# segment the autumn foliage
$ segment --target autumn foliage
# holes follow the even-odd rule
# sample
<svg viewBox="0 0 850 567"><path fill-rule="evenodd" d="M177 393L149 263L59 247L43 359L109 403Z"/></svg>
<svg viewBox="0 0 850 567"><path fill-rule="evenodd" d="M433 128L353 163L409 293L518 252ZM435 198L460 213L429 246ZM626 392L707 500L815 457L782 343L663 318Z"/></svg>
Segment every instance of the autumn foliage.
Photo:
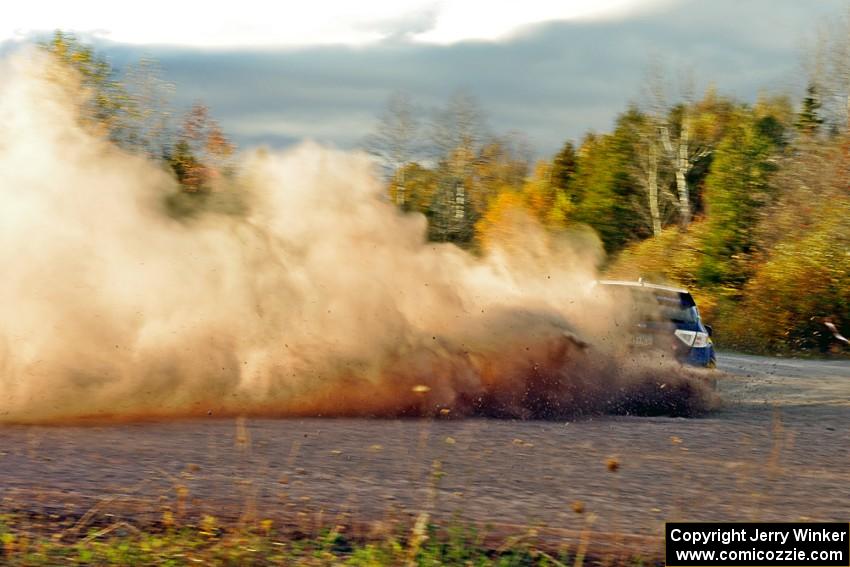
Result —
<svg viewBox="0 0 850 567"><path fill-rule="evenodd" d="M568 140L551 159L532 161L533 151L521 133L493 134L478 101L467 93L457 92L428 118L409 96L393 95L365 146L383 164L387 199L406 213L421 213L427 220L427 239L455 244L477 254L524 246L523 237L532 230L559 236L583 228L594 230L607 253L604 269L611 275L674 283L691 288L716 331L719 344L752 350L836 349L822 322L828 318L850 336L850 142L845 122L822 115L821 84L813 80L799 102L786 97L765 97L749 105L708 88L703 95L649 107L631 106L618 115L610 132L589 132L577 145ZM233 145L204 103L197 102L174 124L173 113L129 86L106 60L68 34L57 33L43 48L61 64L56 69L71 69L84 95L79 114L84 125L124 148L160 161L179 183L180 193L165 196L165 205L176 218L189 219L206 210L235 215L245 210L245 202L232 180ZM154 75L142 75L144 88L163 84ZM159 119L165 127L150 128Z"/></svg>

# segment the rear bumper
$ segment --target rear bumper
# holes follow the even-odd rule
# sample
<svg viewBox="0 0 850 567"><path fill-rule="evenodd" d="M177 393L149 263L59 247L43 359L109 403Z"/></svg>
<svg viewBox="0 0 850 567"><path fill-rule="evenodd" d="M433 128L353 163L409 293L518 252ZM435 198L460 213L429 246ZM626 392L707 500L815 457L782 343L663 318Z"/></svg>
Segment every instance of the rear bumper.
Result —
<svg viewBox="0 0 850 567"><path fill-rule="evenodd" d="M686 351L680 359L682 363L694 366L705 367L712 366L715 360L714 350L712 346L700 348L691 348Z"/></svg>

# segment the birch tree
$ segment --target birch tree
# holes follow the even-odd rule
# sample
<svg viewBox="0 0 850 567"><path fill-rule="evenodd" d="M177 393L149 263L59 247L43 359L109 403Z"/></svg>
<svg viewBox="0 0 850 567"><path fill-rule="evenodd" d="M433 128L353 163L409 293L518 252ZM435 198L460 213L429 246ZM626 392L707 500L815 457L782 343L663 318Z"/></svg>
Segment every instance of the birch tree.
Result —
<svg viewBox="0 0 850 567"><path fill-rule="evenodd" d="M729 112L727 101L719 98L713 88L709 88L701 101L694 101L692 80L687 73L680 78L677 98L681 101L674 104L669 104L667 92L671 90L660 65L656 63L650 67L646 86L649 101L647 113L653 124L660 149L659 157L671 168L675 181L677 210L680 228L686 231L692 220L694 207L694 200L689 182L690 175L699 162L709 157L713 149L722 136L722 130L725 125L724 112ZM723 112L718 112L719 107Z"/></svg>
<svg viewBox="0 0 850 567"><path fill-rule="evenodd" d="M656 139L652 132L648 133L644 132L641 136L640 147L638 150L638 154L641 158L640 166L642 170L642 174L640 178L647 194L648 203L653 236L657 237L661 234L662 226L659 199L658 174L658 144Z"/></svg>
<svg viewBox="0 0 850 567"><path fill-rule="evenodd" d="M688 175L698 161L708 156L711 152L711 148L701 144L693 138L693 126L692 105L687 103L682 105L681 119L677 135L672 133L669 125L660 125L660 139L664 149L666 158L672 166L674 172L677 194L680 226L684 231L688 227L692 219L692 211L690 189L688 185Z"/></svg>
<svg viewBox="0 0 850 567"><path fill-rule="evenodd" d="M394 189L394 198L397 205L404 206L407 199L407 193L404 179L407 165L415 160L421 145L418 138L420 133L420 124L415 104L407 93L397 92L389 96L385 107L379 116L374 132L367 137L364 144L367 151L378 158L383 168L386 179L390 181Z"/></svg>
<svg viewBox="0 0 850 567"><path fill-rule="evenodd" d="M435 112L431 126L431 149L433 157L438 161L450 159L457 173L463 173L465 169L473 165L472 159L479 151L485 138L487 129L484 113L477 99L469 93L462 91L456 91L449 99L446 105Z"/></svg>
<svg viewBox="0 0 850 567"><path fill-rule="evenodd" d="M671 137L668 119L669 111L666 92L667 87L661 62L655 61L648 67L644 88L644 103L641 110L642 120L637 126L636 168L636 176L640 181L646 194L650 221L654 237L659 236L663 226L659 186L659 165L670 163L676 169L676 160L670 158L678 151ZM682 188L677 174L678 204L680 218L683 210L682 203L686 205L687 217L690 218L690 201L686 182Z"/></svg>
<svg viewBox="0 0 850 567"><path fill-rule="evenodd" d="M660 155L659 126L659 117L640 111L637 107L633 107L620 117L620 124L629 131L627 139L632 142L631 154L633 158L630 163L629 173L643 190L646 200L637 207L637 212L647 221L652 230L652 234L655 238L660 235L663 227L661 196L663 192L661 188L660 171L664 165Z"/></svg>
<svg viewBox="0 0 850 567"><path fill-rule="evenodd" d="M823 106L823 112L825 120L833 130L850 130L850 7L843 15L831 18L820 26L813 41L803 53L803 63L808 79L808 86L815 90Z"/></svg>
<svg viewBox="0 0 850 567"><path fill-rule="evenodd" d="M435 111L431 124L431 154L439 173L438 189L431 217L432 225L431 238L438 241L450 241L460 243L469 243L474 235L474 226L480 211L475 205L484 201L476 191L481 188L476 182L476 166L480 163L487 130L484 113L475 97L463 91L458 91L451 96L445 106Z"/></svg>

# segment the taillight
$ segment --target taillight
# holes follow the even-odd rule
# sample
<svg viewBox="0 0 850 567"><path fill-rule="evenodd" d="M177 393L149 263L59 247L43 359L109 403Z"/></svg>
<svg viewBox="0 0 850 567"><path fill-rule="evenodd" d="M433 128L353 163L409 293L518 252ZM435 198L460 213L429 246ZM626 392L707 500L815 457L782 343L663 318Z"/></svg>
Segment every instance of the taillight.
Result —
<svg viewBox="0 0 850 567"><path fill-rule="evenodd" d="M705 332L684 330L678 329L674 331L675 336L688 346L694 348L703 348L709 345L709 335Z"/></svg>
<svg viewBox="0 0 850 567"><path fill-rule="evenodd" d="M695 348L703 348L708 346L710 341L708 333L704 332L697 332L696 335L693 346Z"/></svg>

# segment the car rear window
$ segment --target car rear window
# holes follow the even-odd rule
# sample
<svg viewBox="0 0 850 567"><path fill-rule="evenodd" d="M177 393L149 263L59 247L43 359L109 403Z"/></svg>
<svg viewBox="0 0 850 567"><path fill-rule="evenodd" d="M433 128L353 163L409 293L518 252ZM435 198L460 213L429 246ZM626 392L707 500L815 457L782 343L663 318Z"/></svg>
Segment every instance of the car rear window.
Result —
<svg viewBox="0 0 850 567"><path fill-rule="evenodd" d="M694 300L690 293L661 290L652 288L610 285L605 287L611 288L615 297L621 297L625 307L632 309L641 320L666 320L676 322L694 323L698 321L698 314Z"/></svg>
<svg viewBox="0 0 850 567"><path fill-rule="evenodd" d="M689 293L658 293L654 293L655 300L659 307L660 315L665 319L676 322L696 323L697 319L697 312L695 308L695 303L692 297Z"/></svg>

